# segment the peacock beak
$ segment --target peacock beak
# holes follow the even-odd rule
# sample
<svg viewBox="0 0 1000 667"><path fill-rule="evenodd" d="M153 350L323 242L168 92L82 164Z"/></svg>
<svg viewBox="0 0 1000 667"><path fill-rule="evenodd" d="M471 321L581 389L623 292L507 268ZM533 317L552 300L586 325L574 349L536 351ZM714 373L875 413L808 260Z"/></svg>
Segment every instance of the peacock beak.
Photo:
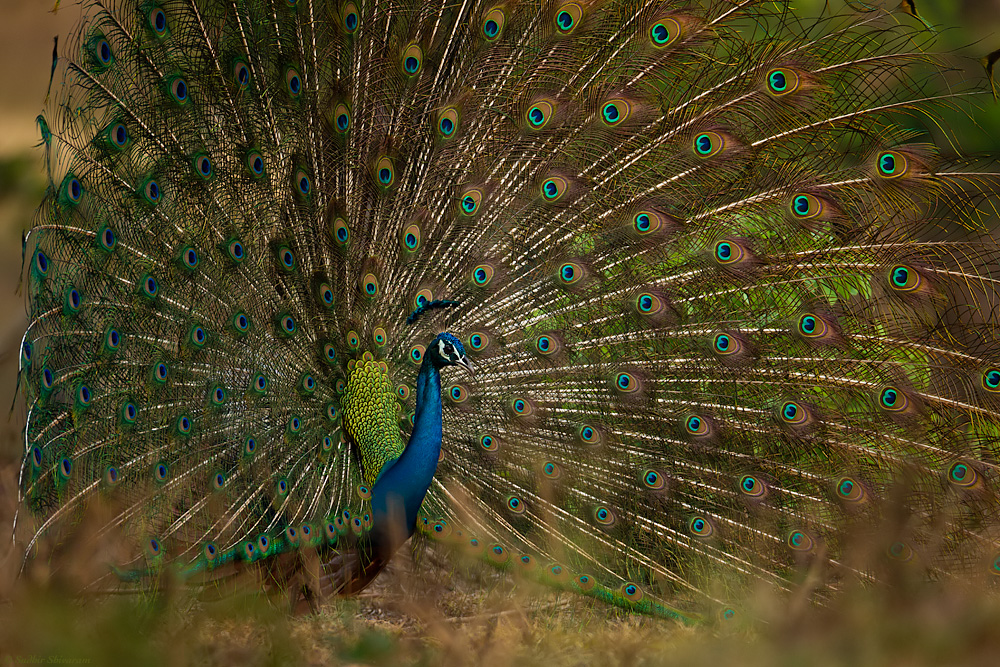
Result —
<svg viewBox="0 0 1000 667"><path fill-rule="evenodd" d="M474 379L476 378L474 365L469 361L467 357L463 356L457 360L456 364L464 368L472 377Z"/></svg>

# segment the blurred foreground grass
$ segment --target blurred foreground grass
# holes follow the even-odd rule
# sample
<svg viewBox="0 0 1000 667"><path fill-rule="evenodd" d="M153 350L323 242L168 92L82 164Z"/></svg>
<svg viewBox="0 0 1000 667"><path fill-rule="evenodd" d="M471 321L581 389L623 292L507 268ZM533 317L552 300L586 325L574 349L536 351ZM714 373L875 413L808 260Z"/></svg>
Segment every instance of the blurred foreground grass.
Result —
<svg viewBox="0 0 1000 667"><path fill-rule="evenodd" d="M496 585L484 594L480 578L473 582L429 562L413 568L404 555L371 591L354 600L333 600L319 614L293 617L262 596L231 598L212 603L193 600L176 591L158 598L120 598L81 603L21 580L0 612L0 660L9 664L69 662L117 665L436 665L537 665L547 667L582 665L729 665L754 666L899 665L996 665L1000 659L1000 606L994 596L957 586L928 586L848 591L832 608L797 607L764 592L745 602L738 620L689 627L642 617L621 615L567 594L559 597L521 589L522 585L489 577Z"/></svg>

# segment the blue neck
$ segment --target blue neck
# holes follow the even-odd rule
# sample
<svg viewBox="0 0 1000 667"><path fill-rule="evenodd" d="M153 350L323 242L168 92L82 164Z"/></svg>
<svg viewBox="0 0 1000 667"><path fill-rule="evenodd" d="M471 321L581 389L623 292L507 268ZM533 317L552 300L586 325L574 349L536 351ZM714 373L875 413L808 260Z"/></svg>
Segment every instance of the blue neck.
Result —
<svg viewBox="0 0 1000 667"><path fill-rule="evenodd" d="M443 435L441 386L440 373L429 359L430 355L426 355L417 376L416 395L416 407L413 431L404 452L389 469L385 471L373 487L371 500L373 525L378 541L388 539L388 543L383 543L393 551L414 532L417 514L437 468Z"/></svg>

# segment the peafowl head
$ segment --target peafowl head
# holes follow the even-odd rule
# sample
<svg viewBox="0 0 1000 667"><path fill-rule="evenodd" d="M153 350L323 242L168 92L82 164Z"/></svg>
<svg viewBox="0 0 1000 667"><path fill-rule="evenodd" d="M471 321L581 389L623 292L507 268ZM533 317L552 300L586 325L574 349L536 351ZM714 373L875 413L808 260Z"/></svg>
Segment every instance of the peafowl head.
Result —
<svg viewBox="0 0 1000 667"><path fill-rule="evenodd" d="M459 339L451 333L441 332L430 344L427 349L427 356L434 367L439 369L445 366L460 366L466 370L474 376L474 367L468 359L464 347Z"/></svg>

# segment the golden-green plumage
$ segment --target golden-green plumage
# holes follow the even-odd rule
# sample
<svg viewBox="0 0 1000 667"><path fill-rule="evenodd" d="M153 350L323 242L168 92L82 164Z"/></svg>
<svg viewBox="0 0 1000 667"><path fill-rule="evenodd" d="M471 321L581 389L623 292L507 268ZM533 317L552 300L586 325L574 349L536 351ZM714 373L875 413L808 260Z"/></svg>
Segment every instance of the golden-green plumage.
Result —
<svg viewBox="0 0 1000 667"><path fill-rule="evenodd" d="M358 449L362 465L364 482L369 488L374 486L384 467L397 459L405 447L399 426L400 418L400 408L393 391L387 364L383 361L376 361L370 352L366 352L357 360L351 360L348 364L346 388L343 397L343 422L345 431L349 439Z"/></svg>

